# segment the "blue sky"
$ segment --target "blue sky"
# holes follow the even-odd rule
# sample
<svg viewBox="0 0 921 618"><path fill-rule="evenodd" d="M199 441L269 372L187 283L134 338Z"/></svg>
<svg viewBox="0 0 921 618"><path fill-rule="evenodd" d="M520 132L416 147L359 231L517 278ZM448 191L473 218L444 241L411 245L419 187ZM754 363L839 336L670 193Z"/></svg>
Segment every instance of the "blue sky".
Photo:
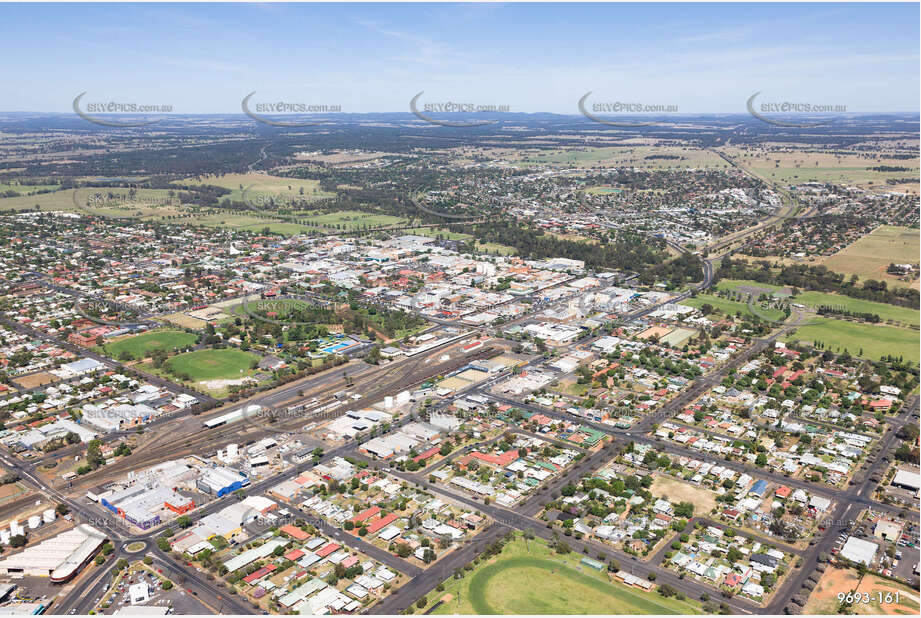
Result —
<svg viewBox="0 0 921 618"><path fill-rule="evenodd" d="M171 105L179 113L239 112L241 97L256 90L255 100L341 105L345 112L407 111L410 97L425 90L423 101L451 101L510 106L511 111L577 113L576 101L586 92L593 91L592 101L677 105L680 112L744 112L747 97L762 90L761 100L843 105L854 112L919 110L919 4L821 4L182 4L0 4L0 79L5 86L0 111L69 111L74 96L88 90L85 100Z"/></svg>

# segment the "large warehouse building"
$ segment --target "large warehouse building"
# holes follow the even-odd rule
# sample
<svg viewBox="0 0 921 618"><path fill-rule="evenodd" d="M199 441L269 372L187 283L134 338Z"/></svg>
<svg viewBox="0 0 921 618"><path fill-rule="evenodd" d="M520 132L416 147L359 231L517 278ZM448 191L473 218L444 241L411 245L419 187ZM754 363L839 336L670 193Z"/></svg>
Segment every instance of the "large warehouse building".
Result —
<svg viewBox="0 0 921 618"><path fill-rule="evenodd" d="M0 561L0 574L48 577L55 583L64 583L71 579L94 557L105 541L105 534L89 525L82 524Z"/></svg>

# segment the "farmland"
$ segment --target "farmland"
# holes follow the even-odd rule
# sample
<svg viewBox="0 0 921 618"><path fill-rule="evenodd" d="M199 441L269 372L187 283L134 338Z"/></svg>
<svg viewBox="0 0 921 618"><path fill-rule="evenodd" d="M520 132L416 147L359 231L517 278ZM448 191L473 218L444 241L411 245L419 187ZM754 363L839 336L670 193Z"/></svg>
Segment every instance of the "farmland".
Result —
<svg viewBox="0 0 921 618"><path fill-rule="evenodd" d="M906 179L911 178L917 179L919 169L909 162L907 171L897 172L876 171L870 168L883 166L906 167L906 160L888 158L884 155L871 156L861 152L824 152L813 150L777 149L768 147L754 150L727 149L727 153L743 165L762 177L788 184L797 184L807 182L829 182L864 187L886 184L886 180L892 178ZM918 187L916 179L914 185L900 185L905 190L917 193Z"/></svg>
<svg viewBox="0 0 921 618"><path fill-rule="evenodd" d="M905 227L884 225L877 228L836 254L824 259L822 263L832 270L850 275L856 274L861 279L873 279L886 281L890 285L907 285L897 277L885 272L890 263L901 263L918 264L921 241L918 230ZM919 283L916 279L912 285L917 288Z"/></svg>

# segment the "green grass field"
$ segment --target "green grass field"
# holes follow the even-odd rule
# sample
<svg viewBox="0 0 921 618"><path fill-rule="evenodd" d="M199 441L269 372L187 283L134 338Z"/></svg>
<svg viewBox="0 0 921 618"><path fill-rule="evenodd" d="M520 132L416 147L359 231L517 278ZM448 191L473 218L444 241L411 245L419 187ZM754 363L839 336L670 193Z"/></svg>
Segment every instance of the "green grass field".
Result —
<svg viewBox="0 0 921 618"><path fill-rule="evenodd" d="M461 580L449 579L445 584L446 589L444 593L433 592L428 595L429 607L447 595L451 598L436 609L433 614L537 614L699 614L701 607L694 601L663 597L655 592L648 592L612 581L606 572L600 572L579 563L582 556L574 553L559 556L541 540L525 541L519 537L506 546L499 556L477 566Z"/></svg>
<svg viewBox="0 0 921 618"><path fill-rule="evenodd" d="M170 369L177 374L188 374L193 381L228 379L237 379L245 377L252 373L251 366L252 361L258 359L256 355L233 348L225 348L221 349L208 349L185 353L169 359L167 363Z"/></svg>
<svg viewBox="0 0 921 618"><path fill-rule="evenodd" d="M44 184L40 185L30 184L20 184L13 182L0 183L0 194L9 191L14 191L23 196L31 194L37 191L54 190L58 189L60 185L56 184Z"/></svg>
<svg viewBox="0 0 921 618"><path fill-rule="evenodd" d="M314 214L298 215L298 218L306 220L307 224L319 227L326 227L339 225L342 230L359 229L365 227L394 226L407 223L407 220L394 216L349 210L327 213L314 212Z"/></svg>
<svg viewBox="0 0 921 618"><path fill-rule="evenodd" d="M290 178L254 173L243 174L207 175L175 181L179 184L217 186L233 190L227 197L232 201L243 201L243 190L247 193L247 199L259 206L264 204L263 198L272 197L279 197L310 201L334 196L335 194L323 191L318 180Z"/></svg>
<svg viewBox="0 0 921 618"><path fill-rule="evenodd" d="M140 359L148 356L156 350L171 351L192 345L198 339L195 335L181 331L168 330L150 332L117 340L105 345L104 350L110 356L117 359L124 352L128 352L133 359Z"/></svg>
<svg viewBox="0 0 921 618"><path fill-rule="evenodd" d="M818 341L825 344L825 348L837 353L846 350L853 355L875 360L887 355L900 356L917 364L919 359L919 331L891 326L856 323L819 317L809 318L809 323L784 336L786 341L799 341L809 344Z"/></svg>
<svg viewBox="0 0 921 618"><path fill-rule="evenodd" d="M54 211L83 212L109 217L147 219L160 219L166 216L179 214L180 210L171 200L166 189L141 189L129 198L129 189L121 187L82 187L77 189L60 190L56 192L7 198L0 198L0 211L25 209L30 210L37 208L43 211Z"/></svg>
<svg viewBox="0 0 921 618"><path fill-rule="evenodd" d="M734 291L743 287L758 288L762 288L774 292L779 291L784 289L783 286L774 285L767 283L762 283L751 280L744 280L724 279L717 283L717 289Z"/></svg>
<svg viewBox="0 0 921 618"><path fill-rule="evenodd" d="M687 299L678 304L690 306L698 308L704 304L709 304L722 313L729 315L735 315L740 312L744 315L753 315L762 319L777 321L781 321L785 318L783 311L773 308L761 306L756 303L757 311L753 313L749 308L747 303L738 302L725 299L713 295L701 294L696 297Z"/></svg>
<svg viewBox="0 0 921 618"><path fill-rule="evenodd" d="M810 291L801 293L792 300L797 303L803 304L812 307L823 305L843 308L848 311L878 314L882 320L891 319L904 324L915 325L921 325L921 321L918 310L908 308L898 307L893 305L852 298L842 295Z"/></svg>

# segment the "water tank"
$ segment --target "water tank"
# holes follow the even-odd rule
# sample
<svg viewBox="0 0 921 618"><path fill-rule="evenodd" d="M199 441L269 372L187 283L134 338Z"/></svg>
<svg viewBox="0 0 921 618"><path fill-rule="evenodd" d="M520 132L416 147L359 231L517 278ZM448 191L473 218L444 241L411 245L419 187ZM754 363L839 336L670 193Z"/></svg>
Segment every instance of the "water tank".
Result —
<svg viewBox="0 0 921 618"><path fill-rule="evenodd" d="M25 533L25 529L21 526L16 521L12 521L10 527L10 533L13 535L21 535Z"/></svg>
<svg viewBox="0 0 921 618"><path fill-rule="evenodd" d="M227 449L227 458L236 458L238 455L238 444L228 444Z"/></svg>
<svg viewBox="0 0 921 618"><path fill-rule="evenodd" d="M42 521L41 517L37 515L29 516L28 523L28 528L34 530L41 526Z"/></svg>
<svg viewBox="0 0 921 618"><path fill-rule="evenodd" d="M43 517L44 523L50 523L54 522L56 518L56 512L52 509L47 509L43 511Z"/></svg>
<svg viewBox="0 0 921 618"><path fill-rule="evenodd" d="M11 535L10 531L5 529L0 529L0 543L6 545L10 543Z"/></svg>

